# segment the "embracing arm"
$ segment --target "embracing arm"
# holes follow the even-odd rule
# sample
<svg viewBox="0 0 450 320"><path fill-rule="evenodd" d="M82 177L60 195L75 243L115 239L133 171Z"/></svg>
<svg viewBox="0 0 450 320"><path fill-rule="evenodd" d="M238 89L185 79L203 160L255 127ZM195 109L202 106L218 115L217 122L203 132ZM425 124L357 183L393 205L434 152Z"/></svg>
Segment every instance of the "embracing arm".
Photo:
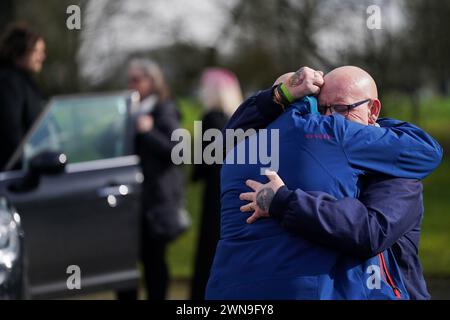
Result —
<svg viewBox="0 0 450 320"><path fill-rule="evenodd" d="M391 119L383 119L378 122L383 127L366 126L345 120L340 116L334 116L334 131L341 142L348 161L351 166L364 172L382 174L400 178L419 179L423 179L438 167L442 159L443 151L437 141L421 129L409 123Z"/></svg>
<svg viewBox="0 0 450 320"><path fill-rule="evenodd" d="M294 73L287 73L278 78L272 88L265 90L259 92L248 99L240 106L231 118L225 129L241 129L245 130L252 129L258 130L266 127L283 113L283 104L286 108L289 103L280 101L280 95L275 94L274 90L280 85L284 86L284 92L288 92L291 103L309 95L317 95L324 83L323 76L323 72L314 70L307 67L302 67ZM306 106L299 111L309 114L309 109Z"/></svg>
<svg viewBox="0 0 450 320"><path fill-rule="evenodd" d="M279 189L272 201L269 212L272 217L279 219L283 227L289 231L297 234L308 240L328 247L332 247L342 252L367 258L372 257L390 247L415 226L423 214L422 193L422 184L417 180L385 178L371 181L361 195L360 200L352 198L345 198L338 200L328 194L320 192L305 192L299 189L292 191L288 190L285 186Z"/></svg>
<svg viewBox="0 0 450 320"><path fill-rule="evenodd" d="M280 105L276 104L273 99L273 87L259 92L252 96L242 103L230 119L224 129L241 129L245 130L252 129L258 130L266 127L280 115L281 115L283 111Z"/></svg>

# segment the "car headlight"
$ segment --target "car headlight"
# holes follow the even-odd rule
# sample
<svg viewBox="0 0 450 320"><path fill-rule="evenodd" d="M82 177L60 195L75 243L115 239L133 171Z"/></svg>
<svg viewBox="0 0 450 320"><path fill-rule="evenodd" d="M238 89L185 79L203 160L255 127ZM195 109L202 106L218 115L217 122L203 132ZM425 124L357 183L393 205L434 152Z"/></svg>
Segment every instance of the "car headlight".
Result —
<svg viewBox="0 0 450 320"><path fill-rule="evenodd" d="M19 254L20 249L19 228L18 223L20 223L14 215L0 207L0 285L5 281L15 262Z"/></svg>

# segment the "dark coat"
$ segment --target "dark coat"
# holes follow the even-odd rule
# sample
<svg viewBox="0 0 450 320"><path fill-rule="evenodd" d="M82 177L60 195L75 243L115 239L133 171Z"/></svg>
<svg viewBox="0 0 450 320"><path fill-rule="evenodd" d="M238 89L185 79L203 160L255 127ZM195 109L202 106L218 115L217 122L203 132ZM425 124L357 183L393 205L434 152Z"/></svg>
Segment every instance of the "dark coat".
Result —
<svg viewBox="0 0 450 320"><path fill-rule="evenodd" d="M34 82L30 74L16 67L4 64L0 65L0 163L0 172L4 169L10 158L42 110L42 96Z"/></svg>
<svg viewBox="0 0 450 320"><path fill-rule="evenodd" d="M136 143L137 153L141 159L141 165L144 176L142 199L142 205L144 224L155 237L158 232L158 226L167 227L176 219L177 213L182 204L184 186L183 179L184 181L183 173L180 168L173 164L171 157L172 148L179 142L172 142L171 139L172 132L180 127L180 117L175 105L172 101L163 103L158 103L150 114L154 120L154 127L150 132L136 135Z"/></svg>
<svg viewBox="0 0 450 320"><path fill-rule="evenodd" d="M202 209L200 231L198 240L194 275L192 283L191 295L191 299L198 300L204 300L205 290L211 266L214 258L216 246L220 236L220 214L221 210L220 195L220 175L221 165L216 164L212 165L202 164L194 165L193 181L204 181L204 191L202 197ZM203 116L202 123L203 130L214 129L222 130L225 126L228 120L228 116L222 112L218 111L210 111ZM203 144L203 151L206 145L207 144Z"/></svg>

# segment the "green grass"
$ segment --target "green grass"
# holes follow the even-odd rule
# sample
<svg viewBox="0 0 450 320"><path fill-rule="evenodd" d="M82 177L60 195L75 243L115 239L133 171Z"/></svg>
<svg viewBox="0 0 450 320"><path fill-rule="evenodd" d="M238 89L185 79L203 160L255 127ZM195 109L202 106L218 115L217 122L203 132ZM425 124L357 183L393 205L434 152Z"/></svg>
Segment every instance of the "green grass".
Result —
<svg viewBox="0 0 450 320"><path fill-rule="evenodd" d="M426 274L433 276L450 276L450 188L450 159L447 157L437 171L424 181L424 203L425 211L422 229L420 248L420 257Z"/></svg>
<svg viewBox="0 0 450 320"><path fill-rule="evenodd" d="M450 98L436 96L438 97L432 97L420 102L420 122L415 124L423 128L443 142L450 142ZM414 119L412 112L411 99L406 96L397 94L395 95L389 95L384 98L383 101L382 115L407 121L414 123L413 119Z"/></svg>
<svg viewBox="0 0 450 320"><path fill-rule="evenodd" d="M420 101L420 112L419 123L415 123L417 125L424 129L440 142L444 149L444 158L440 167L430 176L424 180L424 203L425 211L423 220L419 253L421 261L423 265L424 271L427 276L446 277L450 276L450 152L450 98L437 96ZM410 98L406 96L397 94L385 96L383 101L383 116L400 119L414 123L413 111Z"/></svg>
<svg viewBox="0 0 450 320"><path fill-rule="evenodd" d="M191 215L192 221L192 226L187 232L170 245L168 254L169 266L174 277L181 279L190 278L193 272L197 241L200 219L201 205L202 183L189 183L186 196L187 202L186 200L187 209ZM186 170L187 173L190 173L190 170Z"/></svg>
<svg viewBox="0 0 450 320"><path fill-rule="evenodd" d="M201 204L201 196L203 192L203 187L202 183L194 183L190 181L192 167L187 165L183 167L188 183L185 197L187 209L191 216L192 220L192 226L187 232L170 245L168 255L168 259L171 272L174 278L181 278L185 279L191 277L193 271L197 242L197 238L200 220ZM182 117L182 126L187 129L193 134L194 121L201 119L202 109L195 100L183 99L178 101Z"/></svg>
<svg viewBox="0 0 450 320"><path fill-rule="evenodd" d="M441 166L429 177L424 182L424 198L425 214L422 227L420 250L420 256L425 272L428 276L450 276L450 154L447 154ZM193 261L197 243L197 236L201 204L202 184L189 183L186 197L188 209L192 216L193 224L192 228L171 245L169 249L169 263L173 277L178 278L190 278L193 268ZM421 103L421 116L419 125L433 135L443 146L445 150L450 150L450 99L436 97ZM383 99L384 116L410 121L412 120L410 101L407 97L399 95L391 95ZM183 126L192 132L194 120L200 120L202 111L198 104L193 100L184 99L179 101L180 108L183 116ZM187 165L184 169L188 178L190 176L191 168Z"/></svg>

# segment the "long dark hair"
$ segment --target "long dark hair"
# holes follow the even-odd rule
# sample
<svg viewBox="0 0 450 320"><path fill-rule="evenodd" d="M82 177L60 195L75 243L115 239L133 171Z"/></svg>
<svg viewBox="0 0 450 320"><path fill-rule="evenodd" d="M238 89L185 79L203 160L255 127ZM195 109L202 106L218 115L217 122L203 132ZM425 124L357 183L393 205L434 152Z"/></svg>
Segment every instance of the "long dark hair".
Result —
<svg viewBox="0 0 450 320"><path fill-rule="evenodd" d="M39 40L43 39L42 35L36 31L32 29L25 23L15 23L8 26L5 31L2 35L0 39L0 62L6 64L15 64L19 60L24 57L32 51L36 44Z"/></svg>

